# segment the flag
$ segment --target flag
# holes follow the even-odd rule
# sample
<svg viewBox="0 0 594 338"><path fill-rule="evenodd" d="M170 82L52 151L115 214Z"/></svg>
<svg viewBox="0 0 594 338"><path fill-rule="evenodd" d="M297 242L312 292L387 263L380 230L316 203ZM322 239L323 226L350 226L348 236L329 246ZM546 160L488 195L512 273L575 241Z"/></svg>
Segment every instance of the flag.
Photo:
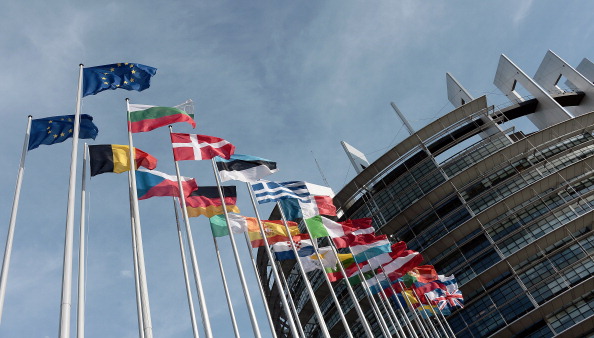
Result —
<svg viewBox="0 0 594 338"><path fill-rule="evenodd" d="M233 233L243 233L248 232L250 228L256 228L258 227L256 218L242 216L237 214L232 213L228 213L229 221ZM216 237L221 237L229 235L227 224L224 215L221 214L213 216L209 219L212 233Z"/></svg>
<svg viewBox="0 0 594 338"><path fill-rule="evenodd" d="M376 236L372 234L356 235L347 235L353 238L350 244L350 249L354 256L357 263L364 262L371 258L384 253L390 252L391 248L391 244L385 235Z"/></svg>
<svg viewBox="0 0 594 338"><path fill-rule="evenodd" d="M130 170L130 163L129 146L125 145L105 144L107 145L89 145L89 152L91 175L92 176L108 172L119 173L125 172ZM141 166L151 170L156 168L157 164L157 159L151 155L135 147L135 157L136 169Z"/></svg>
<svg viewBox="0 0 594 338"><path fill-rule="evenodd" d="M281 261L282 260L296 259L296 258L292 249L291 241L284 241L282 242L278 242L272 245L272 248L275 254L277 260ZM314 254L314 248L310 239L304 239L308 236L298 235L293 237L293 241L300 257L305 257ZM303 238L300 237L303 236Z"/></svg>
<svg viewBox="0 0 594 338"><path fill-rule="evenodd" d="M425 298L425 294L429 293L436 290L441 290L445 292L446 290L445 286L439 283L433 282L426 283L418 282L414 282L412 286L413 291L415 292L417 296L421 301L421 303L428 304L429 304L429 297Z"/></svg>
<svg viewBox="0 0 594 338"><path fill-rule="evenodd" d="M196 126L193 113L189 113L183 110L190 106L186 103L175 107L167 107L138 104L129 104L129 113L128 130L132 133L147 132L173 123L184 122L188 122L194 129Z"/></svg>
<svg viewBox="0 0 594 338"><path fill-rule="evenodd" d="M319 258L317 253L313 253L312 255L304 257L299 257L305 272L309 272L314 271L318 269L322 269L335 267L338 262L337 258L332 252L332 247L318 247Z"/></svg>
<svg viewBox="0 0 594 338"><path fill-rule="evenodd" d="M180 195L177 178L176 176L170 175L154 170L139 168L136 172L137 193L139 201L141 200L157 196L166 196L179 197ZM198 188L197 184L194 178L181 177L183 192L184 196L190 195L190 193Z"/></svg>
<svg viewBox="0 0 594 338"><path fill-rule="evenodd" d="M352 254L342 254L338 253L339 262L333 267L326 267L325 270L331 282L337 281L343 279L344 277L342 273L338 264L342 264L344 269L346 274L347 272L347 277L349 277L349 271L352 273L353 270L349 270L349 268L355 265L355 262Z"/></svg>
<svg viewBox="0 0 594 338"><path fill-rule="evenodd" d="M326 226L329 229L330 237L332 237L335 244L337 248L344 248L349 247L350 243L355 237L347 235L351 235L374 234L375 231L371 224L373 220L370 218L362 218L364 219L347 220L343 222L334 222L335 224L331 227Z"/></svg>
<svg viewBox="0 0 594 338"><path fill-rule="evenodd" d="M203 215L209 218L219 214L224 214L222 203L217 186L201 186L185 198L188 217L196 217ZM232 212L239 213L240 211L236 205L237 195L235 186L222 186L223 194L225 201L227 211Z"/></svg>
<svg viewBox="0 0 594 338"><path fill-rule="evenodd" d="M73 136L74 121L75 117L74 115L66 115L62 116L55 116L38 119L33 119L31 122L30 137L29 136L28 150L36 149L40 144L50 145L56 143L60 143ZM98 133L98 129L93 122L93 117L86 114L81 114L80 119L79 138L84 139L95 139Z"/></svg>
<svg viewBox="0 0 594 338"><path fill-rule="evenodd" d="M215 158L218 171L220 175L221 181L236 180L244 182L254 183L262 178L278 171L276 163L265 159L249 155L233 154L228 160L220 157Z"/></svg>
<svg viewBox="0 0 594 338"><path fill-rule="evenodd" d="M464 308L464 301L463 296L460 290L456 290L455 292L451 293L447 291L442 291L438 296L433 299L433 302L436 303L440 311L444 314L451 314L451 309L457 307Z"/></svg>
<svg viewBox="0 0 594 338"><path fill-rule="evenodd" d="M390 263L394 258L392 257L399 257L406 249L406 243L402 241L391 245L391 252L382 254L371 258L367 261L365 265L361 267L362 272L366 272L369 271L374 270L384 265Z"/></svg>
<svg viewBox="0 0 594 338"><path fill-rule="evenodd" d="M267 238L268 244L273 244L282 241L287 241L289 234L287 234L285 227L282 221L278 220L263 220L262 225ZM254 228L250 228L248 234L253 248L259 247L265 244L261 234L258 226ZM289 230L291 236L300 235L299 229L297 223L288 221L287 223Z"/></svg>
<svg viewBox="0 0 594 338"><path fill-rule="evenodd" d="M302 212L304 218L310 218L317 215L336 216L336 208L333 203L332 198L335 194L331 188L314 184L308 182L304 182L310 196L306 201L301 201L299 202Z"/></svg>
<svg viewBox="0 0 594 338"><path fill-rule="evenodd" d="M456 278L452 275L446 277L443 275L438 275L438 279L436 282L440 283L445 287L448 292L452 293L458 290L459 289Z"/></svg>
<svg viewBox="0 0 594 338"><path fill-rule="evenodd" d="M306 202L309 195L305 182L301 181L279 182L275 182L262 180L258 183L252 185L256 199L259 204L270 202L274 202L289 198L295 198Z"/></svg>
<svg viewBox="0 0 594 338"><path fill-rule="evenodd" d="M325 226L324 225L325 220L327 220L327 219L320 215L318 215L304 220L308 229L309 233L312 238L317 238L329 236L329 234Z"/></svg>
<svg viewBox="0 0 594 338"><path fill-rule="evenodd" d="M171 133L171 138L174 156L175 161L188 160L208 160L218 156L227 159L234 153L235 146L229 142L223 139L217 137L202 135L178 133Z"/></svg>
<svg viewBox="0 0 594 338"><path fill-rule="evenodd" d="M418 266L412 269L409 273L410 275L415 277L418 282L424 283L428 283L434 281L438 279L438 275L435 269L432 265L425 265L421 266Z"/></svg>
<svg viewBox="0 0 594 338"><path fill-rule="evenodd" d="M151 77L155 75L158 69L140 64L128 63L119 63L92 67L83 68L83 91L82 96L93 95L108 89L114 90L118 88L140 91L149 88Z"/></svg>
<svg viewBox="0 0 594 338"><path fill-rule="evenodd" d="M300 204L298 199L292 198L287 198L279 201L281 207L285 215L286 219L291 220L303 219L303 213L302 215Z"/></svg>
<svg viewBox="0 0 594 338"><path fill-rule="evenodd" d="M393 260L386 264L382 265L382 268L385 273L388 274L391 279L397 279L404 276L412 269L420 264L423 260L422 255L418 252L410 250L405 250L397 255L392 256ZM408 284L407 287L411 287L411 284Z"/></svg>

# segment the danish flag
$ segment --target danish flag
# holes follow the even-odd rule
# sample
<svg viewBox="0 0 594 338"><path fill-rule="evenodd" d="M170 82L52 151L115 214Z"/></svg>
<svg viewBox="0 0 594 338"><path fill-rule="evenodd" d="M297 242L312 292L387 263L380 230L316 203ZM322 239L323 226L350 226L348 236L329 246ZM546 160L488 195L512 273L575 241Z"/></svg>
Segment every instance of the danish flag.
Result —
<svg viewBox="0 0 594 338"><path fill-rule="evenodd" d="M235 150L235 146L229 142L221 138L204 135L177 133L171 133L171 138L174 156L175 161L186 160L208 160L218 156L228 160Z"/></svg>

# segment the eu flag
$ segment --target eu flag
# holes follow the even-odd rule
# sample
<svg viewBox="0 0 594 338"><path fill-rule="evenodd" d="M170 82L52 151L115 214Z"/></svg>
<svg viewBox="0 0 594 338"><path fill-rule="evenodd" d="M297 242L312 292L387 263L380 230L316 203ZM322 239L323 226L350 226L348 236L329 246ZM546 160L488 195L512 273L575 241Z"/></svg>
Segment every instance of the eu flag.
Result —
<svg viewBox="0 0 594 338"><path fill-rule="evenodd" d="M146 65L130 63L119 63L107 65L83 68L83 92L82 96L93 95L108 89L114 90L118 88L140 91L149 88L151 77L156 74L157 69Z"/></svg>
<svg viewBox="0 0 594 338"><path fill-rule="evenodd" d="M56 116L32 120L29 140L28 151L36 148L42 144L49 145L62 142L73 136L74 121L75 115L66 115L62 116ZM86 139L95 139L98 133L98 129L92 121L94 119L89 115L85 114L81 114L80 121L79 138Z"/></svg>

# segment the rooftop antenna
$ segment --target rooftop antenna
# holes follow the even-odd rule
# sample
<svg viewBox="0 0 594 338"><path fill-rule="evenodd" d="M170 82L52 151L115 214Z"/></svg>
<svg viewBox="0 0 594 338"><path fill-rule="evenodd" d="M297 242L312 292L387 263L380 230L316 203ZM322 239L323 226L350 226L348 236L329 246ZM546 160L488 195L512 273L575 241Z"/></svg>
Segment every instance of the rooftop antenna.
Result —
<svg viewBox="0 0 594 338"><path fill-rule="evenodd" d="M314 150L311 150L312 156L313 157L317 167L319 171L326 186L330 186L326 178L323 173L321 168L317 160L313 151Z"/></svg>

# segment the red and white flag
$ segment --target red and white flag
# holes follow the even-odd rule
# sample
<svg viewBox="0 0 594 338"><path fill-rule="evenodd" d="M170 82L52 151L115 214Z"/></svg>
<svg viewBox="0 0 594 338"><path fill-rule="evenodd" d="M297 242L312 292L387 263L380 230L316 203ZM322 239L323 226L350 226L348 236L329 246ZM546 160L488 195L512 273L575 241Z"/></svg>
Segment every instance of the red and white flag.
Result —
<svg viewBox="0 0 594 338"><path fill-rule="evenodd" d="M399 278L403 276L408 272L419 265L423 260L422 255L418 252L410 250L405 250L399 254L393 256L394 259L389 263L383 265L382 268L385 273L393 280Z"/></svg>
<svg viewBox="0 0 594 338"><path fill-rule="evenodd" d="M233 153L234 155L235 146L226 140L216 137L204 135L177 133L171 133L171 138L174 156L175 161L186 160L208 160L218 156L228 160Z"/></svg>

